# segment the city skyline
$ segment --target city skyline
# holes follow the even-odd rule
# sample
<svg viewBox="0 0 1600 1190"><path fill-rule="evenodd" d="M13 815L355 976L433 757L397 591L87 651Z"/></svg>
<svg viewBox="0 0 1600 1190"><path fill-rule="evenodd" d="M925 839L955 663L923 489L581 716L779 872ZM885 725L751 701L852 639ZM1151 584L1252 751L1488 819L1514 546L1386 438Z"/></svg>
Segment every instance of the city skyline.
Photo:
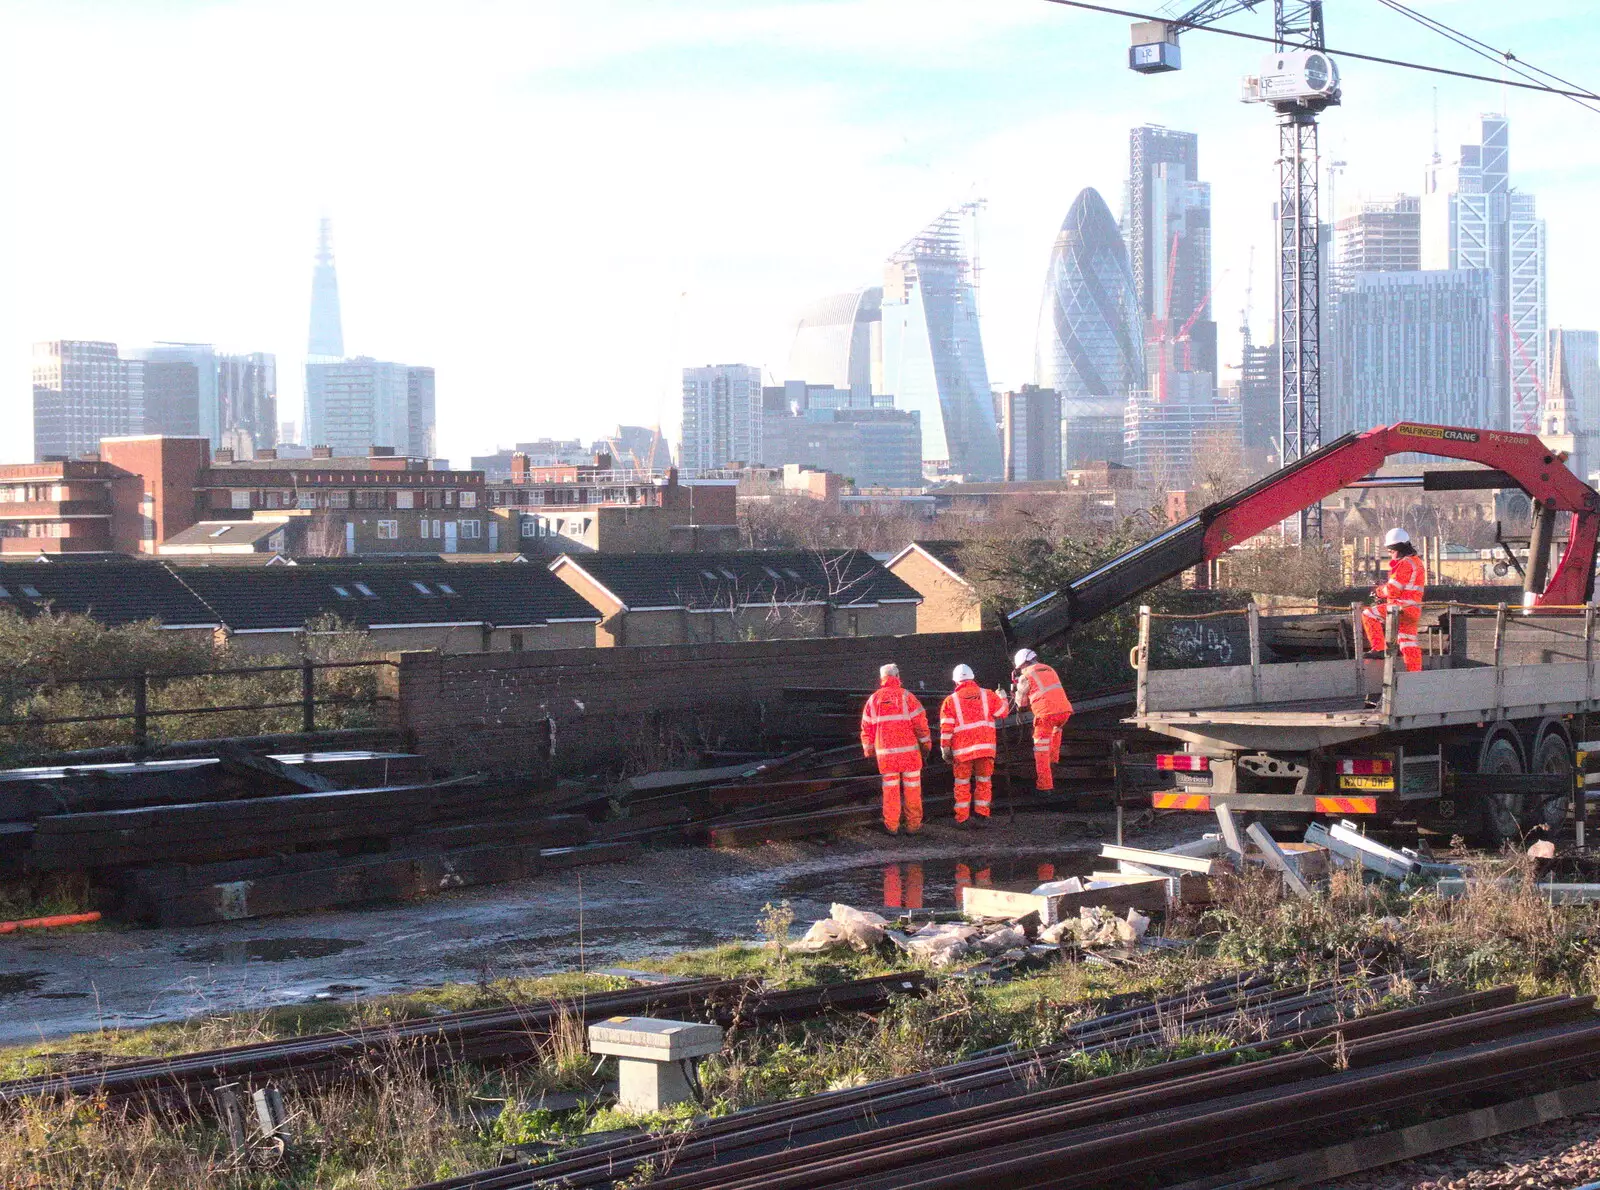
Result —
<svg viewBox="0 0 1600 1190"><path fill-rule="evenodd" d="M28 351L33 340L185 341L274 350L284 363L282 413L299 408L297 350L305 341L305 231L324 207L337 217L346 338L381 358L427 359L452 378L440 453L463 457L505 439L658 422L675 439L678 370L703 359L750 359L777 375L797 314L814 295L850 289L910 224L972 193L985 196L980 301L990 378L998 388L1031 380L1039 287L1064 205L1084 186L1119 193L1129 128L1153 122L1200 132L1213 194L1214 318L1228 329L1220 355L1232 363L1249 247L1256 246L1255 340L1270 341L1271 122L1236 102L1238 77L1255 66L1254 51L1223 38L1187 37L1183 73L1150 80L1125 71L1126 23L1032 4L999 8L934 2L929 20L885 3L687 4L672 22L639 4L549 5L538 15L473 3L444 25L351 3L311 11L257 3L85 6L103 20L66 19L40 3L16 6L18 27L43 44L71 40L75 54L48 64L20 61L9 80L16 110L38 110L46 93L52 117L0 131L7 153L53 187L0 198L14 268L0 271L0 429L27 438ZM1348 160L1339 198L1418 192L1432 143L1431 87L1440 86L1440 143L1471 143L1480 113L1507 108L1516 127L1515 184L1535 194L1555 245L1548 284L1550 325L1600 326L1600 299L1584 286L1600 255L1580 234L1597 168L1569 152L1573 129L1591 118L1564 101L1344 60L1345 104L1324 120L1324 160ZM665 183L694 156L722 151L782 128L785 171L840 184L761 187L763 198L651 194L673 243L655 246L633 224L640 176ZM204 160L154 159L132 128L188 126L218 144L248 135L272 164L263 192L216 201ZM1540 37L1581 10L1562 2L1512 17L1479 0L1454 4L1451 19L1490 41L1540 45L1541 66L1581 76L1589 34ZM1331 12L1330 42L1471 69L1473 61L1390 16ZM535 378L508 376L482 342L529 334L570 348ZM584 371L615 324L633 327L634 350L597 384ZM381 161L438 150L437 174L399 195ZM325 66L379 24L392 65ZM541 187L533 215L512 213L533 179L596 169L583 187ZM107 119L105 159L72 160L73 131ZM208 50L244 38L260 46L249 62L208 65ZM435 83L405 95L420 56L438 69ZM740 63L714 80L695 69L711 53ZM110 165L121 180L114 202L89 179ZM270 82L287 69L312 80L297 96ZM502 151L525 127L538 130L525 154ZM193 112L196 84L215 100Z"/></svg>

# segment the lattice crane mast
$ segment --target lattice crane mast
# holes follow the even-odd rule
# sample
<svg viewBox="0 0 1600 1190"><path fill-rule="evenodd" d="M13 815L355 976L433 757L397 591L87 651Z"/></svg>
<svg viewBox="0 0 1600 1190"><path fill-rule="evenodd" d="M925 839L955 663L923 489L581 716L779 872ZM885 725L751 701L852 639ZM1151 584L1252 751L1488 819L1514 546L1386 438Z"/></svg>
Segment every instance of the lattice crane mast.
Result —
<svg viewBox="0 0 1600 1190"><path fill-rule="evenodd" d="M1286 466L1316 451L1321 446L1320 271L1320 230L1317 114L1341 100L1338 68L1326 52L1322 0L1273 0L1275 50L1262 61L1260 73L1245 78L1242 100L1271 105L1279 124L1279 348L1282 463ZM1267 0L1205 0L1178 18L1133 24L1129 66L1140 73L1162 73L1181 69L1180 32L1209 25L1241 11L1253 11ZM1311 506L1299 513L1301 537L1321 537L1321 506Z"/></svg>

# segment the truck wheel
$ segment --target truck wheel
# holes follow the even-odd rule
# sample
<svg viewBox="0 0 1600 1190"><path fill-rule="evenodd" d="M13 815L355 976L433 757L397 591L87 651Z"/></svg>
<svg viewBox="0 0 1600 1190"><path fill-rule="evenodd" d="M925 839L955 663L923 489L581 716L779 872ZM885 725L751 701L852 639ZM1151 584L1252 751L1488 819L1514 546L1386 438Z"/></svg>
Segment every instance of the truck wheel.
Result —
<svg viewBox="0 0 1600 1190"><path fill-rule="evenodd" d="M1496 848L1507 841L1520 841L1521 833L1514 807L1514 799L1484 794L1479 800L1478 830L1474 832L1480 845ZM1483 774L1519 774L1525 771L1520 751L1513 739L1504 735L1497 735L1486 742L1481 751L1477 771Z"/></svg>
<svg viewBox="0 0 1600 1190"><path fill-rule="evenodd" d="M1524 834L1546 828L1553 839L1563 825L1566 818L1569 796L1565 793L1558 795L1530 796L1525 799L1519 820ZM1541 737L1534 750L1530 771L1534 773L1565 773L1570 778L1576 766L1571 745L1560 730L1549 730Z"/></svg>

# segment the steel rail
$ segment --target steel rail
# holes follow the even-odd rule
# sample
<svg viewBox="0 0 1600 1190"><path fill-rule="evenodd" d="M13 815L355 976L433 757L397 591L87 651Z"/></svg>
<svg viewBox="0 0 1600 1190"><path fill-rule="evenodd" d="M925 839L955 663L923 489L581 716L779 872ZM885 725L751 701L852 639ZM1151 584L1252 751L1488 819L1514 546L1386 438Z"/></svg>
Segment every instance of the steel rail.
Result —
<svg viewBox="0 0 1600 1190"><path fill-rule="evenodd" d="M1081 1040L1032 1050L987 1056L921 1074L757 1108L698 1125L688 1134L671 1137L672 1162L676 1168L706 1160L725 1162L737 1153L769 1153L797 1149L808 1135L835 1133L833 1143L852 1143L872 1129L925 1119L953 1106L1009 1096L1008 1087L1021 1082L1031 1088L1071 1054L1132 1048L1128 1037L1094 1042L1102 1022L1125 1025L1131 1017L1158 1016L1239 982L1236 978L1084 1023L1075 1030ZM1135 1086L1225 1065L1250 1052L1292 1045L1313 1046L1342 1031L1362 1036L1457 1014L1505 1006L1515 998L1514 989L1455 996L1285 1035L1274 1025L1275 1036L1205 1055L1073 1085L1095 1095L1116 1086ZM486 1171L430 1184L427 1190L503 1190L555 1183L572 1187L608 1184L669 1147L658 1137L641 1137L571 1151L536 1169ZM1379 989L1392 977L1380 976L1365 981L1333 980L1311 985L1333 991ZM775 1170L788 1160L787 1154L763 1160L764 1168ZM1133 1039L1148 1045L1160 1041L1160 1030ZM1277 990L1281 999L1305 999L1294 988ZM1237 1008L1237 1000L1218 1007ZM1260 980L1243 985L1255 989Z"/></svg>
<svg viewBox="0 0 1600 1190"><path fill-rule="evenodd" d="M1288 1088L1280 1087L1193 1104L1190 1110L1157 1111L1139 1119L1084 1133L1056 1134L1009 1145L981 1146L944 1161L921 1176L903 1168L888 1177L851 1182L852 1190L965 1190L978 1184L989 1190L1066 1190L1097 1188L1180 1163L1192 1168L1195 1163L1284 1138L1312 1136L1365 1117L1443 1099L1462 1098L1501 1087L1556 1078L1593 1065L1600 1053L1600 1023L1584 1022L1448 1052L1393 1062L1369 1070L1335 1073Z"/></svg>
<svg viewBox="0 0 1600 1190"><path fill-rule="evenodd" d="M831 1011L864 1011L883 1006L897 992L919 993L923 987L923 973L912 972L844 983L764 993L751 979L693 981L677 985L657 985L572 999L476 1010L427 1019L368 1026L352 1030L135 1061L0 1083L0 1105L41 1097L96 1094L117 1098L200 1088L212 1082L255 1077L306 1077L349 1064L367 1055L411 1046L430 1068L456 1061L479 1061L526 1055L536 1050L564 1013L577 1013L586 1023L609 1016L652 1011L714 1016L722 1025L757 1024L772 1020L797 1020Z"/></svg>
<svg viewBox="0 0 1600 1190"><path fill-rule="evenodd" d="M878 1131L875 1145L854 1137L856 1151L843 1159L836 1155L843 1146L825 1143L785 1154L778 1169L770 1156L695 1174L655 1180L660 1190L754 1190L810 1190L833 1185L858 1186L864 1177L915 1164L961 1156L978 1143L988 1146L1136 1116L1148 1106L1164 1111L1228 1094L1281 1086L1325 1073L1343 1061L1351 1068L1450 1049L1592 1016L1592 1001L1553 997L1547 999L1381 1034L1336 1050L1325 1048L1160 1082L1149 1089L1092 1095L1092 1083L1050 1088L999 1102L960 1110L915 1123Z"/></svg>

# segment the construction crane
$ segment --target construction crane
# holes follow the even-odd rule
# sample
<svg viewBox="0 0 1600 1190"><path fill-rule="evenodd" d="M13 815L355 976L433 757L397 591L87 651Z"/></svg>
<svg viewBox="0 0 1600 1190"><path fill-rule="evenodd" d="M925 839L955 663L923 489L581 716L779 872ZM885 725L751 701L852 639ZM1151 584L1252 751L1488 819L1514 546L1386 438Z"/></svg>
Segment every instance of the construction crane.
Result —
<svg viewBox="0 0 1600 1190"><path fill-rule="evenodd" d="M1326 52L1322 0L1274 0L1274 52L1262 60L1260 74L1246 76L1242 99L1269 105L1277 115L1279 126L1279 347L1282 463L1287 466L1319 449L1321 440L1320 293L1320 230L1317 114L1341 101L1338 68ZM1147 75L1181 69L1180 35L1183 30L1208 26L1240 11L1254 11L1267 0L1204 0L1180 17L1133 24L1129 67ZM1312 505L1299 513L1298 528L1301 539L1319 538L1322 530L1320 505Z"/></svg>

